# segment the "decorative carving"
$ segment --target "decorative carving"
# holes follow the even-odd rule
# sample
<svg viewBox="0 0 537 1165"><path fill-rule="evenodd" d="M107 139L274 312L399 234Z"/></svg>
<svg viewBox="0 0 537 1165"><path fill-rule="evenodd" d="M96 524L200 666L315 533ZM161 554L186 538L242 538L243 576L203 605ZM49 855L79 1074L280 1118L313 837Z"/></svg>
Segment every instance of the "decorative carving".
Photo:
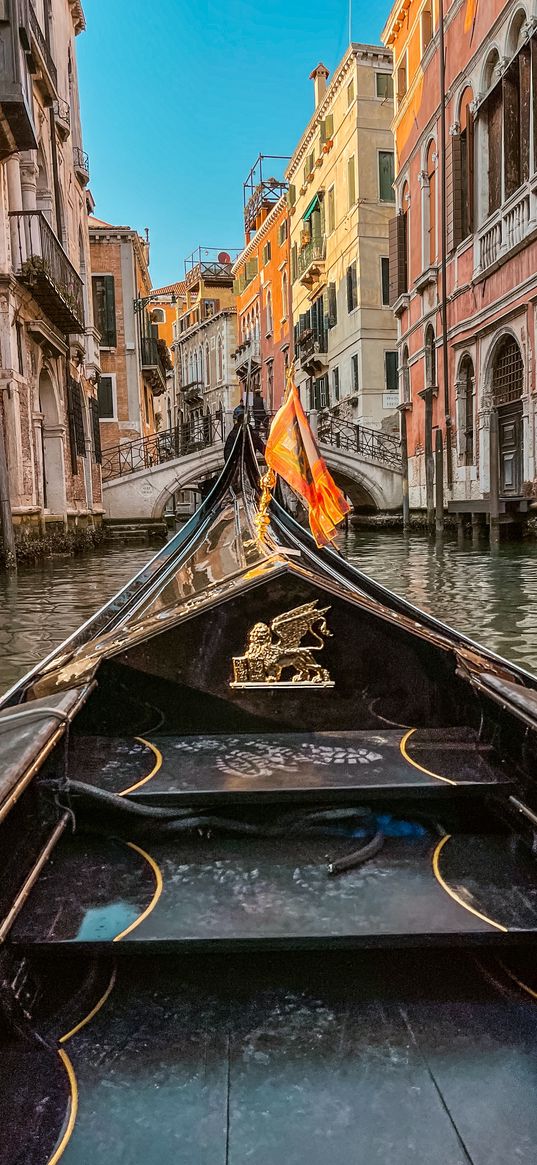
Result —
<svg viewBox="0 0 537 1165"><path fill-rule="evenodd" d="M325 617L329 607L319 609L315 601L295 608L274 618L270 624L256 623L249 632L247 648L244 655L233 658L234 678L230 686L234 688L278 686L312 686L333 687L329 672L318 663L313 653L321 651L324 646L324 640L332 635L327 625ZM308 634L317 642L304 645L301 641ZM282 674L291 668L293 674L286 680L282 680Z"/></svg>

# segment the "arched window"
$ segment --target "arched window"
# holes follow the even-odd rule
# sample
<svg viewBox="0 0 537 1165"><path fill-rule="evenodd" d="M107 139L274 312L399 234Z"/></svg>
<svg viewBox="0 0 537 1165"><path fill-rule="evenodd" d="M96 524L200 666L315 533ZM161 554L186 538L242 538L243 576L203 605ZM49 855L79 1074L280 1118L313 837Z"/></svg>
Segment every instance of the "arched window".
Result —
<svg viewBox="0 0 537 1165"><path fill-rule="evenodd" d="M207 342L205 345L205 383L207 387L210 382L210 376L209 353L209 345Z"/></svg>
<svg viewBox="0 0 537 1165"><path fill-rule="evenodd" d="M219 334L217 344L217 370L218 382L221 383L224 377L223 346L222 338Z"/></svg>
<svg viewBox="0 0 537 1165"><path fill-rule="evenodd" d="M411 386L410 379L409 356L408 346L405 344L402 349L401 368L401 387L400 389L401 403L411 403Z"/></svg>
<svg viewBox="0 0 537 1165"><path fill-rule="evenodd" d="M287 319L288 313L288 277L285 270L282 274L281 296L282 294L282 319Z"/></svg>
<svg viewBox="0 0 537 1165"><path fill-rule="evenodd" d="M435 264L437 256L437 160L436 143L431 139L427 150L426 161L426 174L424 216L424 227L426 231L425 250L425 263L431 266Z"/></svg>
<svg viewBox="0 0 537 1165"><path fill-rule="evenodd" d="M272 334L273 328L272 298L271 291L270 288L267 292L266 303L266 331L267 335Z"/></svg>
<svg viewBox="0 0 537 1165"><path fill-rule="evenodd" d="M151 322L156 325L161 324L166 322L166 318L164 310L161 308L153 308L151 312Z"/></svg>
<svg viewBox="0 0 537 1165"><path fill-rule="evenodd" d="M399 294L408 291L409 281L411 279L410 260L410 196L409 185L405 181L402 191L400 216L398 216L400 225L399 227L400 237L398 240L398 250L401 256L402 263L401 264L402 269L398 277L398 281L400 286Z"/></svg>
<svg viewBox="0 0 537 1165"><path fill-rule="evenodd" d="M432 325L428 323L425 335L425 379L426 387L437 388L436 379L436 350L434 329Z"/></svg>
<svg viewBox="0 0 537 1165"><path fill-rule="evenodd" d="M474 434L474 390L475 382L473 361L469 355L465 355L462 360L459 369L456 386L457 434L457 445L459 454L467 465L472 465L475 461Z"/></svg>
<svg viewBox="0 0 537 1165"><path fill-rule="evenodd" d="M499 406L519 400L523 392L524 384L524 367L522 357L518 343L512 336L506 336L499 344L494 360L492 375L492 397L494 406Z"/></svg>
<svg viewBox="0 0 537 1165"><path fill-rule="evenodd" d="M453 139L453 171L460 171L460 183L454 184L453 197L459 202L454 205L454 246L465 239L473 231L474 219L474 148L473 117L471 107L473 96L472 90L468 86L464 91L461 98L459 119L460 125L460 136Z"/></svg>

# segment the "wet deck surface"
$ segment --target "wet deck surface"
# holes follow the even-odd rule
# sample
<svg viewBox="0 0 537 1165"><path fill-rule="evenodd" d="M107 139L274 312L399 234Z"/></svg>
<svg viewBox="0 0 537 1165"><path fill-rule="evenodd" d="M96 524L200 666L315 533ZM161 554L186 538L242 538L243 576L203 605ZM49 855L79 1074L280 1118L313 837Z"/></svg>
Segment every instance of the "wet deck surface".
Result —
<svg viewBox="0 0 537 1165"><path fill-rule="evenodd" d="M74 737L71 743L70 771L72 778L120 793L128 792L138 799L163 804L184 801L196 805L223 800L257 801L316 798L321 790L325 800L340 799L358 790L370 800L376 797L450 794L456 785L463 792L485 792L510 780L491 750L480 744L473 732L464 729L414 730L395 729L377 732L174 736L148 732L145 738Z"/></svg>
<svg viewBox="0 0 537 1165"><path fill-rule="evenodd" d="M66 1165L197 1165L282 1165L327 1165L370 1165L374 1161L393 1165L534 1165L537 1152L537 1003L493 960L482 966L463 953L410 956L401 952L388 956L370 955L276 958L172 962L127 961L121 964L112 990L93 1020L63 1043L72 1064L78 1099L77 1119L61 1160ZM43 1066L38 1063L30 1087L36 1098L46 1090ZM49 1133L41 1156L23 1158L33 1165L46 1165L54 1146ZM0 1153L2 1165L21 1161L3 1148ZM37 1110L29 1104L26 1126L31 1134ZM58 1084L49 1074L48 1089Z"/></svg>

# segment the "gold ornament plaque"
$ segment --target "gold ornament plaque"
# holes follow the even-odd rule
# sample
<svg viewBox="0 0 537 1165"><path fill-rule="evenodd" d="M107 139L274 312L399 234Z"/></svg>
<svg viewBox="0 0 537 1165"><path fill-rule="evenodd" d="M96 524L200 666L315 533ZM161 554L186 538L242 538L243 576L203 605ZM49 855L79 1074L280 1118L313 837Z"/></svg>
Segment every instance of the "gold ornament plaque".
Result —
<svg viewBox="0 0 537 1165"><path fill-rule="evenodd" d="M233 688L259 688L276 687L280 688L313 687L333 688L334 684L329 673L316 658L314 653L322 651L325 645L324 640L332 636L325 617L330 607L318 608L317 600L276 616L269 625L261 622L254 624L248 635L248 643L244 654L233 658L233 681L229 684ZM310 642L303 645L302 641L306 635L310 635Z"/></svg>

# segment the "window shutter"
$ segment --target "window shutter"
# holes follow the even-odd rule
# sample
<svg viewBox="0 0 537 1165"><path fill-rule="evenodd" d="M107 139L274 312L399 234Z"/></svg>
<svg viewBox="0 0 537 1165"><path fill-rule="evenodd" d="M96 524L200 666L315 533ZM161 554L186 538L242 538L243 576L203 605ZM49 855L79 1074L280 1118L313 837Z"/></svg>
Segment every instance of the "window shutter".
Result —
<svg viewBox="0 0 537 1165"><path fill-rule="evenodd" d="M357 264L353 263L351 266L352 294L353 298L353 306L356 307L358 302L357 287Z"/></svg>
<svg viewBox="0 0 537 1165"><path fill-rule="evenodd" d="M115 307L115 296L114 277L108 275L104 277L105 289L106 318L105 333L107 338L106 343L108 347L115 347L117 343L116 316Z"/></svg>
<svg viewBox="0 0 537 1165"><path fill-rule="evenodd" d="M468 220L467 224L469 233L473 233L474 227L474 159L475 155L474 132L474 120L469 107L467 113L466 147L467 151L467 196L468 200L467 211Z"/></svg>
<svg viewBox="0 0 537 1165"><path fill-rule="evenodd" d="M293 243L291 251L291 277L293 283L296 280L297 276L297 244Z"/></svg>
<svg viewBox="0 0 537 1165"><path fill-rule="evenodd" d="M89 401L90 408L92 428L93 443L95 463L102 464L102 455L100 431L99 418L99 409L97 400L91 397Z"/></svg>
<svg viewBox="0 0 537 1165"><path fill-rule="evenodd" d="M398 391L398 355L396 350L385 352L385 379L386 391L393 393Z"/></svg>
<svg viewBox="0 0 537 1165"><path fill-rule="evenodd" d="M462 218L462 202L463 198L462 175L461 136L458 134L451 138L451 199L448 192L448 250L453 251L463 239Z"/></svg>
<svg viewBox="0 0 537 1165"><path fill-rule="evenodd" d="M337 325L337 291L335 282L328 285L328 329Z"/></svg>
<svg viewBox="0 0 537 1165"><path fill-rule="evenodd" d="M296 203L296 188L294 184L289 184L287 195L287 202L290 207L294 207Z"/></svg>
<svg viewBox="0 0 537 1165"><path fill-rule="evenodd" d="M74 476L78 473L77 455L85 456L86 451L83 418L83 410L80 385L69 376L67 388L68 415L71 461L71 466Z"/></svg>
<svg viewBox="0 0 537 1165"><path fill-rule="evenodd" d="M488 136L488 148L489 214L499 207L501 202L502 129L502 87L500 82L492 92L487 100Z"/></svg>
<svg viewBox="0 0 537 1165"><path fill-rule="evenodd" d="M529 179L530 145L530 78L531 62L529 45L525 45L520 51L518 58L519 70L520 142L520 183L525 183Z"/></svg>
<svg viewBox="0 0 537 1165"><path fill-rule="evenodd" d="M531 50L532 91L532 105L534 113L533 120L533 168L537 167L537 117L536 113L537 109L537 37L533 36L530 42Z"/></svg>
<svg viewBox="0 0 537 1165"><path fill-rule="evenodd" d="M258 262L257 258L255 258L246 262L246 279L248 283L257 275L258 271Z"/></svg>
<svg viewBox="0 0 537 1165"><path fill-rule="evenodd" d="M504 175L505 197L507 198L517 190L520 184L520 118L518 84L518 69L515 61L516 75L512 66L507 70L502 79L503 93L504 143Z"/></svg>
<svg viewBox="0 0 537 1165"><path fill-rule="evenodd" d="M393 306L398 298L407 291L408 284L407 259L407 216L400 211L389 223L389 278L390 306Z"/></svg>
<svg viewBox="0 0 537 1165"><path fill-rule="evenodd" d="M324 122L325 126L326 138L327 141L331 141L333 138L333 134L334 130L333 127L334 123L333 114L328 114Z"/></svg>
<svg viewBox="0 0 537 1165"><path fill-rule="evenodd" d="M347 168L348 201L348 206L349 210L354 206L356 199L355 170L355 160L354 155L348 159Z"/></svg>

